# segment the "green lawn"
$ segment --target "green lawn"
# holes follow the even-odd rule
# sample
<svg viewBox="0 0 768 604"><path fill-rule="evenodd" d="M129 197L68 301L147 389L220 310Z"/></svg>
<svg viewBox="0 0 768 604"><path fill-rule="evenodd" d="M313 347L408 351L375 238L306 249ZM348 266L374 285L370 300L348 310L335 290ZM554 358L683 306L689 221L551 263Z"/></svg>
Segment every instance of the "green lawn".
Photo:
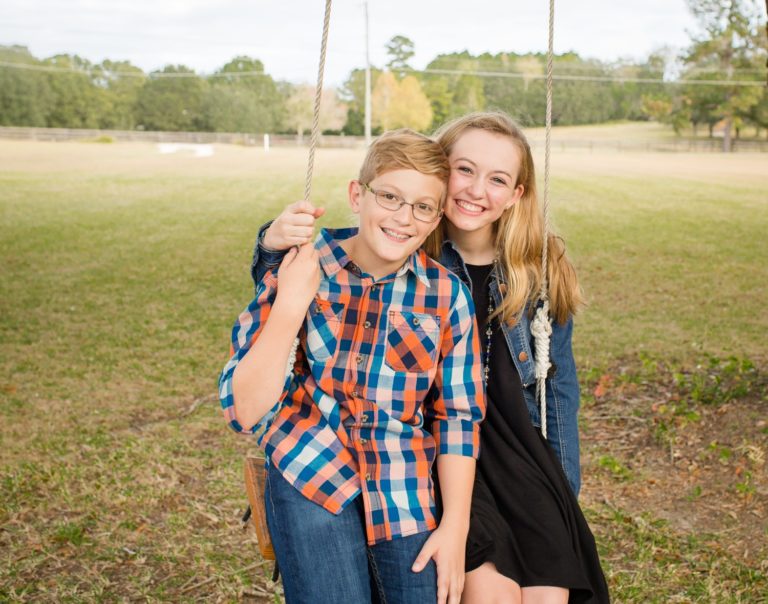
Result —
<svg viewBox="0 0 768 604"><path fill-rule="evenodd" d="M152 144L37 143L0 141L0 557L0 601L263 601L271 601L252 537L238 522L244 506L240 460L253 444L228 432L218 409L214 385L227 356L229 327L253 291L248 274L251 247L257 226L302 194L306 151L217 146L214 157L198 158L189 154L159 155ZM766 360L768 257L768 163L763 155L609 154L556 154L553 167L553 214L581 276L590 306L578 317L575 343L579 367L590 389L596 377L621 365L633 372L653 359L685 372L709 356L751 360L761 372ZM640 527L624 521L623 511L605 507L588 485L602 470L585 466L586 502L617 601L709 601L717 586L708 590L614 561L628 542L650 532L658 542L660 564L683 543L705 558L715 551L704 541L692 543L685 532L651 519ZM345 200L347 180L355 176L362 151L320 150L315 171L314 200L329 207L324 226L350 222ZM767 588L765 568L747 572L749 564L732 557L720 564L732 587L723 601L752 601ZM757 490L755 499L764 509L766 493Z"/></svg>

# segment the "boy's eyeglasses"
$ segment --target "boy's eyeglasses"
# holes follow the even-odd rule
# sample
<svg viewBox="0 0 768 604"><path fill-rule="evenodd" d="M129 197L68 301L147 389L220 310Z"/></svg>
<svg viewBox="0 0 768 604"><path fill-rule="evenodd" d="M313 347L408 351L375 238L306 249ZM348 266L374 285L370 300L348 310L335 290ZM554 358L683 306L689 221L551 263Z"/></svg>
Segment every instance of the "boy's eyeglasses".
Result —
<svg viewBox="0 0 768 604"><path fill-rule="evenodd" d="M415 219L422 222L429 223L433 222L443 215L443 210L425 202L418 202L410 203L397 194L384 190L374 190L368 184L360 183L362 187L373 194L378 205L390 211L397 211L404 205L410 206Z"/></svg>

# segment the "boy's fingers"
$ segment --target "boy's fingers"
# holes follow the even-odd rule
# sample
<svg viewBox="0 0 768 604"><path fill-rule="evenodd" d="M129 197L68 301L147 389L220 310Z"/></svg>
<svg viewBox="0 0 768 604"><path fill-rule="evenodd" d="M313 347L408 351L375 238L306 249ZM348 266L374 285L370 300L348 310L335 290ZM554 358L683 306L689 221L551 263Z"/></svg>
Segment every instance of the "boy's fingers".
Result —
<svg viewBox="0 0 768 604"><path fill-rule="evenodd" d="M308 242L298 246L298 255L303 259L311 257L315 251L313 246L311 242ZM292 249L296 249L295 247Z"/></svg>
<svg viewBox="0 0 768 604"><path fill-rule="evenodd" d="M281 264L286 266L290 265L296 256L298 251L296 246L289 248L286 254L283 258Z"/></svg>
<svg viewBox="0 0 768 604"><path fill-rule="evenodd" d="M304 200L300 200L291 205L291 211L294 213L305 213L309 214L314 215L316 209L310 201Z"/></svg>
<svg viewBox="0 0 768 604"><path fill-rule="evenodd" d="M316 219L322 216L325 212L325 208L323 207L319 207L315 209L314 214L315 219Z"/></svg>

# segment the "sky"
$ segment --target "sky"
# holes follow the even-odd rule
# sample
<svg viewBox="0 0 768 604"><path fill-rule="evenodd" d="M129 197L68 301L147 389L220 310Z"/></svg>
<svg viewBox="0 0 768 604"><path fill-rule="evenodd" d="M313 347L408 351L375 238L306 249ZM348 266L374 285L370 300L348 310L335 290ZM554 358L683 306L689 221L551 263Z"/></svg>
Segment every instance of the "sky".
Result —
<svg viewBox="0 0 768 604"><path fill-rule="evenodd" d="M148 72L170 64L183 64L200 73L210 73L238 55L247 55L263 61L266 71L276 79L314 83L316 78L325 1L321 0L4 0L0 2L0 45L23 45L39 59L62 53L77 54L95 63L104 59L128 60ZM415 43L415 54L410 65L419 70L440 53L468 51L472 53L511 51L519 53L547 51L548 2L541 0L442 0L368 0L370 59L375 67L387 63L385 44L395 35L405 35ZM679 50L687 45L696 26L684 0L556 0L554 52L574 51L585 57L611 61L621 58L641 59L665 45ZM365 66L365 12L363 0L333 0L325 82L333 87L342 84L352 69Z"/></svg>

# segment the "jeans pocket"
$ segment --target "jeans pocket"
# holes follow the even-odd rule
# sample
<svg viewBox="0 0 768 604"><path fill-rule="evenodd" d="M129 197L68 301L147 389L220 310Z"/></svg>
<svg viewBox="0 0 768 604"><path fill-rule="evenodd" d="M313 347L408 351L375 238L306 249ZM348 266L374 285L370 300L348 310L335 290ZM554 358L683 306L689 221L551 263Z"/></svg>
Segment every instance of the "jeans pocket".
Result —
<svg viewBox="0 0 768 604"><path fill-rule="evenodd" d="M341 303L333 302L316 296L309 308L306 317L306 348L308 355L313 361L326 362L333 357L337 350L343 319L345 306Z"/></svg>
<svg viewBox="0 0 768 604"><path fill-rule="evenodd" d="M397 310L390 310L388 316L385 357L386 363L392 370L404 372L426 372L433 368L437 359L440 331L440 324L439 317L417 312Z"/></svg>

